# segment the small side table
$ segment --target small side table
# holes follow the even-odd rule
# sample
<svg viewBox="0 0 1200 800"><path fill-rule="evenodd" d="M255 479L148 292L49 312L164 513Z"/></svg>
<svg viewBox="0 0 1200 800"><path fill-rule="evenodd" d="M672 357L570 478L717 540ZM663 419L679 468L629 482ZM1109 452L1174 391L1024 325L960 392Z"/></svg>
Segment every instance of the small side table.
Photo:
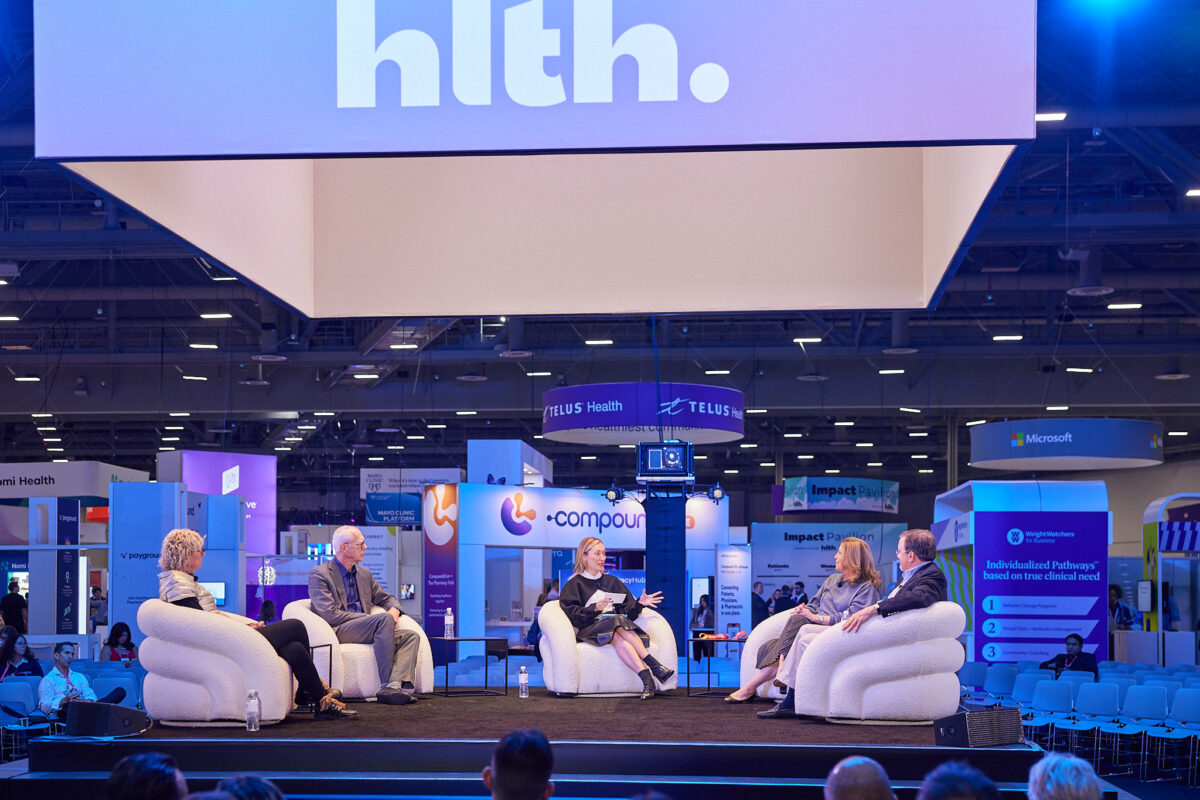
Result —
<svg viewBox="0 0 1200 800"><path fill-rule="evenodd" d="M706 655L704 659L706 670L706 687L704 691L692 691L691 657L686 659L687 665L686 680L688 697L723 697L729 693L722 691L714 691L711 684L712 670L711 665L712 655ZM689 651L694 643L702 643L717 645L744 644L746 638L738 639L718 639L694 637L688 637Z"/></svg>
<svg viewBox="0 0 1200 800"><path fill-rule="evenodd" d="M434 693L445 697L460 696L500 695L507 696L508 692L508 639L504 637L460 637L428 636L429 641L440 641L450 644L465 642L484 642L485 655L484 668L484 686L482 690L473 689L450 691L448 684L449 658L444 666L444 679L442 691L436 691L436 686ZM489 655L494 655L504 662L504 671L505 679L503 691L488 688L487 658Z"/></svg>

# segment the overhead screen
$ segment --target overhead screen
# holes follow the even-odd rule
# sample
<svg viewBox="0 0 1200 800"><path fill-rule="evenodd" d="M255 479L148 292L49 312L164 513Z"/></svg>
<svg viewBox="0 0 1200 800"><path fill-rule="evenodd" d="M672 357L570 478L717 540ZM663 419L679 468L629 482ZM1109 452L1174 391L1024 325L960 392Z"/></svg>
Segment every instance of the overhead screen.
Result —
<svg viewBox="0 0 1200 800"><path fill-rule="evenodd" d="M38 157L65 159L327 154L541 151L956 141L1015 141L1032 136L1029 103L1034 82L1034 2L971 0L526 0L212 0L204 2L58 0L35 4L37 136Z"/></svg>

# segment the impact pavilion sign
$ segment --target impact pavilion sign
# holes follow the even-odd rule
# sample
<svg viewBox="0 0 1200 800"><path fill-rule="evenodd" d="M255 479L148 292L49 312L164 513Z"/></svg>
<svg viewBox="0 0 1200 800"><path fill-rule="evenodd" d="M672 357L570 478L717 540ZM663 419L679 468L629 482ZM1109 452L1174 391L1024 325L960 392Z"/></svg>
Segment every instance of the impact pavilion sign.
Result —
<svg viewBox="0 0 1200 800"><path fill-rule="evenodd" d="M309 316L602 313L926 306L962 254L982 208L1035 130L1035 1L873 0L708 0L296 0L254 3L226 0L197 4L134 0L113 5L68 0L35 4L36 156L57 161L177 234L185 242Z"/></svg>

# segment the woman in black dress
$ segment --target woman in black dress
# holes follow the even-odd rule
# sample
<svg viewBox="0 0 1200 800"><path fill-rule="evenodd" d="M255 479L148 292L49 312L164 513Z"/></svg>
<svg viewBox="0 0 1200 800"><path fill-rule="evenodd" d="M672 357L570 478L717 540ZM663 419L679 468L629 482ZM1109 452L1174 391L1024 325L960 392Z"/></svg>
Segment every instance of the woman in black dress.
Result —
<svg viewBox="0 0 1200 800"><path fill-rule="evenodd" d="M644 590L640 598L635 599L625 584L615 577L604 573L606 551L603 541L594 537L585 537L577 548L573 575L562 589L559 598L560 606L576 631L577 640L599 646L612 645L624 665L639 676L643 684L641 699L648 699L656 694L655 679L664 684L675 671L663 665L648 652L649 637L634 623L643 607L654 608L662 601L661 592L647 594Z"/></svg>
<svg viewBox="0 0 1200 800"><path fill-rule="evenodd" d="M13 633L0 644L0 681L11 675L23 675L44 677L43 670L30 649L24 635L16 634L14 629Z"/></svg>

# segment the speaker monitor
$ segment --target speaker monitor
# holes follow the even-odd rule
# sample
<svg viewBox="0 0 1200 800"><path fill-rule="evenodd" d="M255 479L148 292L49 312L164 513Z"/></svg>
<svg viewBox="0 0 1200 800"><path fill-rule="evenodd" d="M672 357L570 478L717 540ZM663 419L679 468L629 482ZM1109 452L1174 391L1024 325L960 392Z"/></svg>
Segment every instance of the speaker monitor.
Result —
<svg viewBox="0 0 1200 800"><path fill-rule="evenodd" d="M936 720L934 726L936 745L946 747L986 747L1024 743L1020 711L1015 708L993 708L962 712Z"/></svg>
<svg viewBox="0 0 1200 800"><path fill-rule="evenodd" d="M140 710L115 704L96 702L73 701L68 703L65 727L65 735L73 736L117 737L140 734L149 728L151 723L147 714Z"/></svg>

